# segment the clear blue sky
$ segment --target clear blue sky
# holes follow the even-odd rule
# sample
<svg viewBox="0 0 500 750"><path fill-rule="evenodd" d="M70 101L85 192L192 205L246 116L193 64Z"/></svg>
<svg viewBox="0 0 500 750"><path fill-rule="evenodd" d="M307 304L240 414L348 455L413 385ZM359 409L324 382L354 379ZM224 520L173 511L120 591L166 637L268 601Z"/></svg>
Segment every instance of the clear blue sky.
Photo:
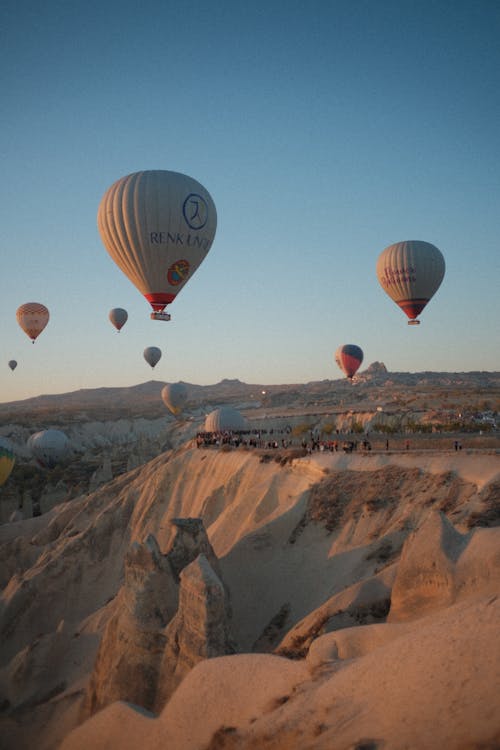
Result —
<svg viewBox="0 0 500 750"><path fill-rule="evenodd" d="M365 352L364 366L379 359L392 371L450 370L500 370L500 202L500 3L496 0L300 0L190 2L138 0L117 2L4 0L0 11L1 169L0 402L91 387L133 385L150 379L210 384L227 377L257 383L290 383L341 377L331 355L341 343L357 343ZM171 323L149 321L150 306L106 254L96 228L96 211L104 191L119 177L141 169L167 169L187 173L207 186L218 209L218 229L210 254L171 307ZM448 264L444 282L414 328L378 285L374 264L385 246L404 239L422 239L440 247ZM14 311L26 300L47 304L52 319L34 346L17 325ZM130 320L118 335L106 318L110 307L126 307ZM153 372L142 358L143 348L159 345L164 356ZM10 358L19 361L14 374L7 367Z"/></svg>

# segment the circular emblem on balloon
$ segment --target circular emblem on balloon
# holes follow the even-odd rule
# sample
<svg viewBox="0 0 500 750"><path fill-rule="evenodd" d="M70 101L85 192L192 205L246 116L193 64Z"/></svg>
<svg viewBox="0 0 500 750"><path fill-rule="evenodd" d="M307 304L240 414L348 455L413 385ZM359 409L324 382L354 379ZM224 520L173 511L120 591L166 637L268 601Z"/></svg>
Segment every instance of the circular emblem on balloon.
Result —
<svg viewBox="0 0 500 750"><path fill-rule="evenodd" d="M208 207L206 202L202 196L192 192L185 200L183 206L183 215L186 222L191 229L195 230L199 230L203 228L207 222L208 216Z"/></svg>
<svg viewBox="0 0 500 750"><path fill-rule="evenodd" d="M176 261L172 264L168 270L167 275L168 282L173 286L177 286L187 279L188 274L189 276L190 265L187 260L182 259Z"/></svg>

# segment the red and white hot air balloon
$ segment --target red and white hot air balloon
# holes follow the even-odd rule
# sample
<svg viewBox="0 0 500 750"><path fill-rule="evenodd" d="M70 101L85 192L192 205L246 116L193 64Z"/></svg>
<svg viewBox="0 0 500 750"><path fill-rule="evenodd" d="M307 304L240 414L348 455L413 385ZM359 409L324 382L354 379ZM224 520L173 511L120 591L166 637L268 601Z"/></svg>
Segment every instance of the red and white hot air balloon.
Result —
<svg viewBox="0 0 500 750"><path fill-rule="evenodd" d="M45 328L49 320L49 310L42 303L30 302L22 305L16 310L16 316L18 324L34 343L36 339Z"/></svg>
<svg viewBox="0 0 500 750"><path fill-rule="evenodd" d="M445 271L445 260L439 249L430 243L414 240L397 243L389 246L383 250L378 259L376 269L378 280L384 290L409 318L408 324L416 325L420 323L417 318L439 287L443 279Z"/></svg>
<svg viewBox="0 0 500 750"><path fill-rule="evenodd" d="M351 381L363 361L363 352L359 346L351 344L340 345L336 351L334 357L336 362L339 367Z"/></svg>
<svg viewBox="0 0 500 750"><path fill-rule="evenodd" d="M184 174L163 170L152 170L133 173L118 180L107 190L98 207L97 222L102 241L112 259L149 302L153 308L152 319L169 321L170 315L164 311L193 275L209 251L215 235L217 220L216 209L210 194L199 182Z"/></svg>

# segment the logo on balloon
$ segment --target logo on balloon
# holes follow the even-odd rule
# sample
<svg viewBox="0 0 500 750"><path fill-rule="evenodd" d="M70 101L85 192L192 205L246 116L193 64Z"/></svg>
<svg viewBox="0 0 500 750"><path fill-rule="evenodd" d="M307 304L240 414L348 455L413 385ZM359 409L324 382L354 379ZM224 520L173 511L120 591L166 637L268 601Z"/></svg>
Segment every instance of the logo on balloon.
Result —
<svg viewBox="0 0 500 750"><path fill-rule="evenodd" d="M206 202L203 197L198 194L192 193L186 197L183 206L183 214L186 222L191 229L198 230L202 229L206 224L208 217L208 207Z"/></svg>
<svg viewBox="0 0 500 750"><path fill-rule="evenodd" d="M183 259L175 261L168 270L167 275L168 282L173 286L177 286L186 280L189 274L190 269L190 265L188 261Z"/></svg>

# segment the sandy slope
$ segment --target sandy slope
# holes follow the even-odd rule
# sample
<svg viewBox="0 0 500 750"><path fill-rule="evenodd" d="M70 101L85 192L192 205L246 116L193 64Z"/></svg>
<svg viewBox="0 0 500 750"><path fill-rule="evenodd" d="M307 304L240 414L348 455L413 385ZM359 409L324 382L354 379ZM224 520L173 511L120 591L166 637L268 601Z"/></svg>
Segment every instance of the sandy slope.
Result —
<svg viewBox="0 0 500 750"><path fill-rule="evenodd" d="M382 738L386 747L431 747L432 730L415 734L417 725L439 725L441 747L471 747L500 731L493 714L491 690L498 689L498 648L492 633L498 626L498 564L491 562L500 546L496 529L469 531L473 514L480 516L485 502L493 503L500 472L498 455L431 453L345 455L320 453L284 465L243 450L229 452L181 448L115 480L93 493L56 508L41 518L0 527L2 577L0 686L5 708L0 724L6 748L31 746L36 735L39 750L53 749L78 720L78 711L103 629L113 610L123 575L123 558L131 542L154 534L165 552L174 534L168 519L175 517L202 517L231 595L234 637L240 651L270 651L281 643L300 642L306 651L313 642L308 660L293 661L269 654L243 654L203 662L188 675L158 720L120 704L111 705L69 735L63 747L135 747L145 736L149 747L202 748L222 725L238 727L220 736L236 747L350 747L363 737ZM453 589L447 600L441 598L442 580L432 583L432 607L423 620L418 610L406 613L405 624L369 612L368 602L391 597L403 545L435 509L445 511L460 533L465 549L486 549L488 558L469 552L461 569L452 562ZM369 635L344 643L339 652L352 655L349 659L332 658L327 639L360 621ZM439 525L433 524L431 551L422 540L417 544L442 567L447 556ZM419 555L414 552L406 575L422 601L418 580ZM487 544L473 542L478 533L489 534ZM446 722L438 720L443 713L455 717ZM388 711L386 692L393 707Z"/></svg>

